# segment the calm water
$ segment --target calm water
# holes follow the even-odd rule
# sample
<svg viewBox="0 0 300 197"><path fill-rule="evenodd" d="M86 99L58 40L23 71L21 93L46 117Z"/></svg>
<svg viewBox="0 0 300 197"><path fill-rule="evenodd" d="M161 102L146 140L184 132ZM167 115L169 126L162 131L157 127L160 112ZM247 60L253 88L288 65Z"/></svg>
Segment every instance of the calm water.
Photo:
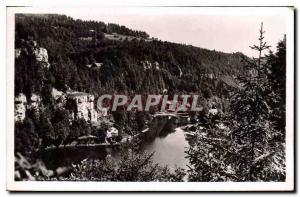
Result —
<svg viewBox="0 0 300 197"><path fill-rule="evenodd" d="M154 156L153 157L154 163L158 163L161 167L162 166L168 165L171 170L173 170L178 167L180 167L186 169L186 165L188 164L187 159L184 157L186 156L185 151L188 147L189 145L184 135L184 131L179 128L176 128L174 133L170 133L166 136L162 137L156 137L153 142L147 143L145 146L145 150L150 153L155 152Z"/></svg>
<svg viewBox="0 0 300 197"><path fill-rule="evenodd" d="M152 122L149 128L149 132L144 136L144 150L149 153L155 152L153 158L154 162L162 166L168 165L171 170L173 170L178 167L184 168L186 169L187 160L185 158L185 151L189 145L184 135L184 131L179 128L176 128L176 123L174 119L164 118L155 118ZM48 168L56 168L60 166L69 166L73 163L78 163L84 159L104 159L107 154L109 154L118 159L119 150L110 148L96 147L91 146L89 147L69 147L56 149L46 150L39 153L39 157L43 160Z"/></svg>

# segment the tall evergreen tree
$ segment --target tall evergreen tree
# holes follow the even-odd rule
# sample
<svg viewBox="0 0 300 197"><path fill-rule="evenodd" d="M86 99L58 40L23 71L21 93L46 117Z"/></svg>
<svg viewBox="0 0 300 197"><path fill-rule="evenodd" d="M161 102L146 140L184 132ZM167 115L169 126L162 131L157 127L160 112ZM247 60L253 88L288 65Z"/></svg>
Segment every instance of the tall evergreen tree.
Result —
<svg viewBox="0 0 300 197"><path fill-rule="evenodd" d="M270 67L263 54L269 47L264 39L263 23L261 26L259 39L259 44L250 47L258 52L258 57L251 60L245 59L245 63L249 74L238 77L241 85L240 90L235 93L231 99L230 111L221 118L223 126L218 123L213 123L209 121L201 127L198 127L197 140L196 142L187 153L192 167L188 174L192 180L205 181L218 181L222 180L243 181L283 181L285 178L285 146L284 141L277 139L282 139L282 132L276 129L274 119L272 118L273 110L271 106L278 98L274 91L268 76L270 72Z"/></svg>
<svg viewBox="0 0 300 197"><path fill-rule="evenodd" d="M242 88L232 99L230 116L233 124L232 127L233 130L232 137L233 142L232 147L233 152L237 153L235 168L239 176L239 179L243 181L266 181L275 180L282 181L285 177L284 171L285 173L284 153L285 145L280 141L276 141L281 134L274 126L274 122L271 117L274 110L270 106L271 103L276 102L277 97L272 89L271 83L268 79L268 74L270 71L270 67L263 54L269 47L264 39L263 23L261 25L259 40L259 45L255 45L250 47L258 52L258 58L246 62L246 63L251 74L247 77L241 77Z"/></svg>

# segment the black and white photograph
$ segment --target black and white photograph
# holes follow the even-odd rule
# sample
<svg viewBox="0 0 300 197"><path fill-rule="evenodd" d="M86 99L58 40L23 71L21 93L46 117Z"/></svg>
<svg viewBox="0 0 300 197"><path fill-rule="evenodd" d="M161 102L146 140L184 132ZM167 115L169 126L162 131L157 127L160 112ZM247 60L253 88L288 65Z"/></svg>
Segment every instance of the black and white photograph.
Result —
<svg viewBox="0 0 300 197"><path fill-rule="evenodd" d="M7 7L7 180L7 190L15 191L209 191L294 191L294 7L91 7L87 8L65 7Z"/></svg>

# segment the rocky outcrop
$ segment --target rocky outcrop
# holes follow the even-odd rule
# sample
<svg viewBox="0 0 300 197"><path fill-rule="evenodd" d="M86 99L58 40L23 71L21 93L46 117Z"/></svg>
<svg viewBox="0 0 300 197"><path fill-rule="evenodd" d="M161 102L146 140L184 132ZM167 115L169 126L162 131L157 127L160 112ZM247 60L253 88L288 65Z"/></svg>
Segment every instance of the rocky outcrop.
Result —
<svg viewBox="0 0 300 197"><path fill-rule="evenodd" d="M16 48L18 49L15 49L15 58L19 58L21 55L22 50L20 48Z"/></svg>
<svg viewBox="0 0 300 197"><path fill-rule="evenodd" d="M86 67L91 68L101 68L103 65L103 63L98 63L97 62L90 64L86 65Z"/></svg>
<svg viewBox="0 0 300 197"><path fill-rule="evenodd" d="M36 59L36 61L41 62L44 67L49 68L50 66L49 62L48 61L48 53L46 49L44 48L35 48L33 52L34 52Z"/></svg>
<svg viewBox="0 0 300 197"><path fill-rule="evenodd" d="M32 94L30 98L30 102L29 103L28 108L33 109L39 109L41 101L41 97L39 95L33 94Z"/></svg>
<svg viewBox="0 0 300 197"><path fill-rule="evenodd" d="M28 101L26 97L22 92L15 97L15 121L19 121L21 122L25 119L26 115L26 111L29 109L33 109L38 115L39 110L38 110L40 107L41 99L39 95L34 94L33 93Z"/></svg>
<svg viewBox="0 0 300 197"><path fill-rule="evenodd" d="M29 55L34 55L36 59L37 62L41 63L42 66L46 68L49 68L50 66L48 59L48 53L46 49L38 46L36 41L28 41L22 40L21 43L21 47L15 49L15 58L20 58L23 54L24 56Z"/></svg>
<svg viewBox="0 0 300 197"><path fill-rule="evenodd" d="M119 132L118 129L114 128L116 127L111 127L105 132L107 132L106 137L109 138L118 136Z"/></svg>
<svg viewBox="0 0 300 197"><path fill-rule="evenodd" d="M14 116L15 121L18 121L22 122L25 118L26 110L27 100L25 95L21 93L19 94L15 97L15 109Z"/></svg>
<svg viewBox="0 0 300 197"><path fill-rule="evenodd" d="M213 109L209 109L208 114L211 115L209 114L213 115L217 115L218 113L218 109L216 108L211 108Z"/></svg>
<svg viewBox="0 0 300 197"><path fill-rule="evenodd" d="M16 59L21 58L22 54L24 56L31 54L28 52L28 49L24 47L20 48L16 48L15 51L15 57Z"/></svg>
<svg viewBox="0 0 300 197"><path fill-rule="evenodd" d="M40 62L48 62L48 54L46 49L44 48L36 48L34 51L35 57L36 55L36 60Z"/></svg>
<svg viewBox="0 0 300 197"><path fill-rule="evenodd" d="M65 108L69 110L71 115L71 120L81 119L81 118L85 120L90 123L94 123L97 122L98 114L94 106L94 96L83 92L70 92L64 93L53 88L52 92L52 96L56 101L57 107ZM32 109L38 114L41 107L41 96L34 94L32 94L29 100L22 92L15 97L15 111L14 113L15 121L19 121L21 122L25 119L27 110ZM107 116L107 112L102 112L106 114Z"/></svg>
<svg viewBox="0 0 300 197"><path fill-rule="evenodd" d="M54 88L52 88L51 94L56 103L57 107L64 107L66 103L66 95L65 93Z"/></svg>
<svg viewBox="0 0 300 197"><path fill-rule="evenodd" d="M93 95L82 92L70 92L66 94L66 107L69 111L70 109L72 119L83 119L90 123L98 122L97 121L97 116L98 118L97 112L94 107L94 97Z"/></svg>
<svg viewBox="0 0 300 197"><path fill-rule="evenodd" d="M160 66L158 62L156 61L153 63L152 63L147 60L145 61L141 61L142 67L143 65L144 70L148 70L153 68L157 70L160 70Z"/></svg>
<svg viewBox="0 0 300 197"><path fill-rule="evenodd" d="M104 108L106 107L99 108L101 107L96 108L98 109L98 118L105 117L109 115L109 108L108 107Z"/></svg>
<svg viewBox="0 0 300 197"><path fill-rule="evenodd" d="M51 93L53 98L56 102L56 106L59 107L65 108L69 111L71 115L70 119L72 120L83 119L90 123L96 123L98 119L98 115L99 115L94 106L94 96L91 94L69 90L67 92L63 92L53 88Z"/></svg>

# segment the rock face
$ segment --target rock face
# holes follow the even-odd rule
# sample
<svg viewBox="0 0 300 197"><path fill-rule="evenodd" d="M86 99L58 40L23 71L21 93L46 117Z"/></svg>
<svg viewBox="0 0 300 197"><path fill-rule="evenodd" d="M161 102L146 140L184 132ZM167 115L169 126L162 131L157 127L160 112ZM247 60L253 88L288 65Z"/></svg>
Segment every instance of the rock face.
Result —
<svg viewBox="0 0 300 197"><path fill-rule="evenodd" d="M49 69L50 65L48 61L48 53L46 49L38 46L36 41L27 41L23 40L22 42L22 46L20 48L16 48L15 51L15 58L19 58L23 55L35 55L36 61L41 63L42 66Z"/></svg>
<svg viewBox="0 0 300 197"><path fill-rule="evenodd" d="M107 138L115 137L118 136L119 132L118 129L114 128L116 127L112 127L107 130L107 135L106 133Z"/></svg>
<svg viewBox="0 0 300 197"><path fill-rule="evenodd" d="M98 116L99 118L108 116L109 114L109 108L107 107L106 109L105 107L99 108L98 106L97 110L98 108Z"/></svg>
<svg viewBox="0 0 300 197"><path fill-rule="evenodd" d="M142 67L143 65L144 70L148 70L153 68L157 70L160 70L160 66L158 62L151 63L151 62L147 60L145 61L141 61Z"/></svg>
<svg viewBox="0 0 300 197"><path fill-rule="evenodd" d="M35 57L36 55L36 60L40 62L48 62L48 54L46 49L44 48L36 48L34 51Z"/></svg>
<svg viewBox="0 0 300 197"><path fill-rule="evenodd" d="M101 68L103 65L103 63L98 63L97 62L90 64L86 65L86 67L91 68Z"/></svg>
<svg viewBox="0 0 300 197"><path fill-rule="evenodd" d="M35 56L37 61L43 63L44 66L48 68L49 68L50 65L48 61L48 53L46 49L44 48L35 48L33 52L34 52Z"/></svg>
<svg viewBox="0 0 300 197"><path fill-rule="evenodd" d="M37 94L32 94L30 100L30 104L29 102L28 108L35 109L39 109L41 101L41 100L40 96L36 95Z"/></svg>
<svg viewBox="0 0 300 197"><path fill-rule="evenodd" d="M98 113L94 107L94 96L83 92L70 92L64 93L54 89L52 92L52 96L56 99L58 107L66 107L71 113L71 120L78 119L85 119L88 123L93 123L97 122L98 117ZM31 95L30 99L27 100L26 96L22 93L21 93L15 97L15 110L14 115L15 121L19 121L21 122L25 119L26 115L26 110L31 109L35 110L35 113L39 113L41 102L41 96L34 94Z"/></svg>
<svg viewBox="0 0 300 197"><path fill-rule="evenodd" d="M28 102L26 97L22 92L15 97L15 121L19 121L21 122L25 119L26 115L26 110L29 109L34 109L37 114L39 110L38 110L40 106L41 100L40 96L35 94L32 94L29 101Z"/></svg>
<svg viewBox="0 0 300 197"><path fill-rule="evenodd" d="M213 109L209 109L208 114L215 115L219 114L218 113L218 109L214 108Z"/></svg>
<svg viewBox="0 0 300 197"><path fill-rule="evenodd" d="M97 116L98 118L97 112L94 107L94 97L93 95L82 92L71 92L66 94L66 105L67 109L71 111L72 120L73 119L85 119L87 122L92 123L97 122Z"/></svg>
<svg viewBox="0 0 300 197"><path fill-rule="evenodd" d="M19 48L17 49L15 49L15 58L19 58L21 55L22 50Z"/></svg>
<svg viewBox="0 0 300 197"><path fill-rule="evenodd" d="M66 97L65 93L54 88L52 88L52 90L51 94L55 101L57 106L60 107L64 107L66 103Z"/></svg>
<svg viewBox="0 0 300 197"><path fill-rule="evenodd" d="M22 122L25 118L26 110L27 100L25 95L21 93L19 94L15 97L15 113L14 111L15 117L15 121L19 121Z"/></svg>
<svg viewBox="0 0 300 197"><path fill-rule="evenodd" d="M54 88L52 88L51 94L54 99L56 100L63 96L64 93L63 92L58 90Z"/></svg>

